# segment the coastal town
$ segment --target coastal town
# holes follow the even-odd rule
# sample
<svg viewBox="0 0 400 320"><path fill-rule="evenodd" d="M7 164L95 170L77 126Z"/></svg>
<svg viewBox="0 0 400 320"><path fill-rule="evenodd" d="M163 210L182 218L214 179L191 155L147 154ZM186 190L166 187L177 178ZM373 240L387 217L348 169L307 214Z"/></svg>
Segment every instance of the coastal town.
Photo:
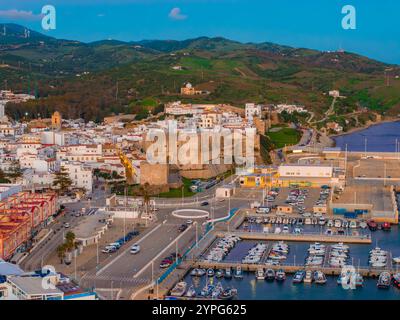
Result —
<svg viewBox="0 0 400 320"><path fill-rule="evenodd" d="M397 233L398 215L400 150L397 139L393 143L395 150L382 152L369 149L365 140L362 150L351 150L351 138L345 146L334 147L336 141L323 132L294 123L282 123L280 112L307 112L304 106L246 104L242 108L226 104L186 104L178 101L165 104L162 117L136 121L133 115L110 116L100 123L86 122L81 119L64 119L59 111L50 118L16 121L4 116L1 125L2 129L0 166L2 175L0 232L1 273L4 280L0 286L3 299L198 299L233 299L241 296L243 279L255 278L261 280L283 282L293 274L293 284L303 282L324 285L330 277L338 277L338 284L351 282L355 289L378 281L378 287L388 288L399 277L396 272L400 257L397 247L384 247ZM156 128L171 137L171 124L178 133L192 134L199 137L206 132L235 131L244 136L250 128L254 134L254 161L240 165L225 160L226 143L204 163L150 163L146 155L151 145L150 132ZM263 140L273 141L274 134L284 129L299 133L296 139L280 147L262 151ZM20 97L9 91L1 91L2 96L15 103ZM51 291L42 288L42 277L53 284ZM197 94L184 91L192 86L185 85L181 94ZM173 142L178 146L194 141Z"/></svg>
<svg viewBox="0 0 400 320"><path fill-rule="evenodd" d="M0 12L0 300L8 310L33 299L58 310L46 312L53 317L62 309L55 301L94 301L97 311L115 312L114 304L147 311L152 317L239 316L255 319L262 312L308 312L320 316L314 309L319 301L400 301L400 49L394 15L400 8L396 2L371 4L374 0L351 5L314 1L286 4L270 1L158 1L58 1L51 5L34 2L5 3ZM323 310L343 311L342 306L329 306ZM352 309L371 312L372 305ZM302 306L286 307L296 300L301 300Z"/></svg>

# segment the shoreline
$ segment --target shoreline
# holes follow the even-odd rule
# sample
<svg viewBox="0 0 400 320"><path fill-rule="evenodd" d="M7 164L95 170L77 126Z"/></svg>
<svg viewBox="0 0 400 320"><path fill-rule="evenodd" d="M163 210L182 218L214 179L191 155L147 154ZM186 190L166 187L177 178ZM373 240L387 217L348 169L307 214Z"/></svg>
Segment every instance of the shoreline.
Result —
<svg viewBox="0 0 400 320"><path fill-rule="evenodd" d="M362 127L359 127L353 128L346 132L338 134L331 135L327 136L336 144L335 138L344 136L348 135L361 131L368 129L371 127L382 124L387 123L389 123L400 122L400 119L398 118L394 118L392 119L388 119L377 122L373 122Z"/></svg>

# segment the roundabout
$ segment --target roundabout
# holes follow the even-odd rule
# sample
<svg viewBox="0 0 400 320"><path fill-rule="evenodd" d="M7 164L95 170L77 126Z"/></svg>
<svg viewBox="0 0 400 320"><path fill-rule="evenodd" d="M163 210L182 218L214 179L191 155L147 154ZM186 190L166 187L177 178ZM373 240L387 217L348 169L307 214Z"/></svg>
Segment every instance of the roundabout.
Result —
<svg viewBox="0 0 400 320"><path fill-rule="evenodd" d="M172 212L172 216L183 219L208 219L210 215L208 211L197 209L180 209Z"/></svg>

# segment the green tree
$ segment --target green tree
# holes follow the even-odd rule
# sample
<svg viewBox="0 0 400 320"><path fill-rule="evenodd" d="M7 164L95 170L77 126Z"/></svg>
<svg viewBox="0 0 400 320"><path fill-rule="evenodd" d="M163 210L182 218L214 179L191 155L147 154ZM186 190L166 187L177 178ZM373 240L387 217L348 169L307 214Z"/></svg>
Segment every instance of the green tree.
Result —
<svg viewBox="0 0 400 320"><path fill-rule="evenodd" d="M72 184L72 180L70 178L68 173L66 169L62 167L55 175L55 178L53 182L53 186L58 188L58 190L61 194L62 193L66 191L70 188Z"/></svg>
<svg viewBox="0 0 400 320"><path fill-rule="evenodd" d="M76 237L74 233L70 231L69 230L65 236L66 241L65 244L68 251L69 251L75 248L75 239Z"/></svg>
<svg viewBox="0 0 400 320"><path fill-rule="evenodd" d="M147 214L150 202L150 187L149 183L145 183L145 184L141 186L139 190L140 194L143 198L143 202L145 207L145 211Z"/></svg>
<svg viewBox="0 0 400 320"><path fill-rule="evenodd" d="M57 255L60 259L61 263L62 263L64 258L65 258L66 249L66 245L64 244L63 244L57 247Z"/></svg>
<svg viewBox="0 0 400 320"><path fill-rule="evenodd" d="M12 182L10 180L6 178L6 175L3 170L0 169L0 183L8 183Z"/></svg>

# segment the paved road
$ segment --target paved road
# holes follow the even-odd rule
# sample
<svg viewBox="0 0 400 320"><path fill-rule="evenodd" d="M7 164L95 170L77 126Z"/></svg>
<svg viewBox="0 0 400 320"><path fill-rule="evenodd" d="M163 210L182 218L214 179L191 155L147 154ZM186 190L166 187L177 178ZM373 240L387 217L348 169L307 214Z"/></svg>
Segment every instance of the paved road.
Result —
<svg viewBox="0 0 400 320"><path fill-rule="evenodd" d="M148 284L161 275L166 270L159 267L160 263L163 258L174 252L182 253L195 243L196 239L196 227L198 237L204 230L202 225L205 219L199 220L183 233L178 233L178 227L184 220L172 216L173 207L169 209L165 208L157 212L158 222L149 230L133 241L140 244L141 248L141 252L136 255L131 255L129 251L130 246L133 242L122 251L115 254L112 259L103 264L95 270L91 270L84 275L81 280L81 284L85 287L94 287L102 289L106 289L117 288L121 289L120 299L128 299L135 290ZM237 198L221 202L215 199L210 199L210 205L201 208L208 211L212 211L212 215L215 219L226 215L230 208L244 208L248 207L250 202L256 200L261 200L262 190L255 190L249 189L247 190L238 192Z"/></svg>
<svg viewBox="0 0 400 320"><path fill-rule="evenodd" d="M58 217L55 220L48 228L54 231L46 240L37 247L33 249L29 255L22 261L21 266L24 270L29 271L37 270L41 268L50 254L56 250L58 246L62 244L64 240L64 236L66 232L76 226L82 218L74 216L74 212L81 212L82 208L90 209L94 203L97 206L105 206L105 198L108 192L101 189L101 184L96 184L98 187L94 189L91 200L84 200L73 203L64 204L65 208L65 215ZM63 227L63 223L70 223L70 228L68 229Z"/></svg>

